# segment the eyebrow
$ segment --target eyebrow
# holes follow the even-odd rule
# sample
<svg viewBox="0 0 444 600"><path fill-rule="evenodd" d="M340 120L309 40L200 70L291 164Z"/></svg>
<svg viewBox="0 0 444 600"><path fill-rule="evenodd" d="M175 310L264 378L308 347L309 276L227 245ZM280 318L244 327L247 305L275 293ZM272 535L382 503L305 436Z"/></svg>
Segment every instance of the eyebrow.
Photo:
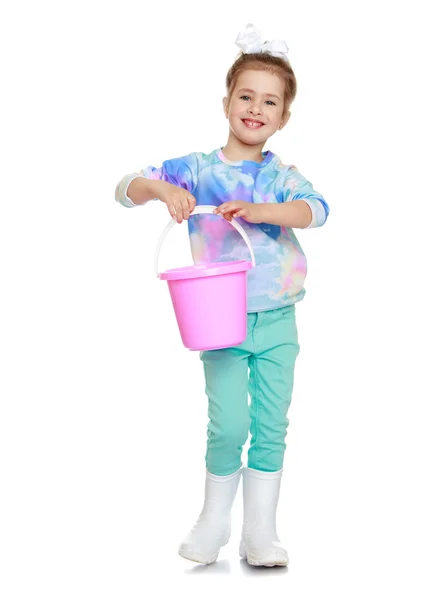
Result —
<svg viewBox="0 0 444 600"><path fill-rule="evenodd" d="M254 90L252 90L247 88L243 88L239 90L238 89L238 93L243 92L248 92L253 94L255 93ZM270 97L274 97L280 100L280 97L274 94L271 94L267 93L266 96Z"/></svg>

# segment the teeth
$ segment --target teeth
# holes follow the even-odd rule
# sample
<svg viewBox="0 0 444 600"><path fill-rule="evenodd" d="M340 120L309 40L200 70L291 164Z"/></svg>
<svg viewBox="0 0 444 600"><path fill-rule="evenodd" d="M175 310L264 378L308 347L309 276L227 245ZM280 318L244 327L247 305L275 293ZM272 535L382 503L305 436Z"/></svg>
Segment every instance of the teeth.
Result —
<svg viewBox="0 0 444 600"><path fill-rule="evenodd" d="M248 120L245 120L244 122L253 127L259 128L258 127L262 126L262 123L253 122Z"/></svg>

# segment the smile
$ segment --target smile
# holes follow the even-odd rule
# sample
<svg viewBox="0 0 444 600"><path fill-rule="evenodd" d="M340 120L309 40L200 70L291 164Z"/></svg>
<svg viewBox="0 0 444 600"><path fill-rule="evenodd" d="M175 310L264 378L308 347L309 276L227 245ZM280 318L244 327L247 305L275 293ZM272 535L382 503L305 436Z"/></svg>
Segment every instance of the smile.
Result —
<svg viewBox="0 0 444 600"><path fill-rule="evenodd" d="M254 129L258 129L264 125L263 123L257 121L253 121L248 119L243 119L242 121L246 127Z"/></svg>

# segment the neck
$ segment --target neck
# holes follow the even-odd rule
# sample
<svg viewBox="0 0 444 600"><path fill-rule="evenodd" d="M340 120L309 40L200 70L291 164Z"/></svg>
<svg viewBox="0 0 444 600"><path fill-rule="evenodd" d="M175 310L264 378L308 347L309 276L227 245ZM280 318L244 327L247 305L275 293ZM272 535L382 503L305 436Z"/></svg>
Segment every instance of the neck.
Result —
<svg viewBox="0 0 444 600"><path fill-rule="evenodd" d="M249 145L244 143L233 135L231 131L227 142L223 149L223 153L226 158L233 161L246 160L257 162L262 162L263 158L262 154L262 150L265 144L265 141L255 145Z"/></svg>

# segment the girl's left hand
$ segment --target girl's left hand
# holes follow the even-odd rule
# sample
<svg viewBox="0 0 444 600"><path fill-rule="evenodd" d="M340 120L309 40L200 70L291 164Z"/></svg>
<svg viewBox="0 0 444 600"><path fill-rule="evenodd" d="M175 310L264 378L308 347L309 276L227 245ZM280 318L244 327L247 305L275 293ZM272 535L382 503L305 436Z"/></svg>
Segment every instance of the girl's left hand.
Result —
<svg viewBox="0 0 444 600"><path fill-rule="evenodd" d="M214 210L214 214L219 214L229 221L231 221L233 217L241 217L248 222L253 223L263 223L261 205L243 201L230 201L222 204Z"/></svg>

